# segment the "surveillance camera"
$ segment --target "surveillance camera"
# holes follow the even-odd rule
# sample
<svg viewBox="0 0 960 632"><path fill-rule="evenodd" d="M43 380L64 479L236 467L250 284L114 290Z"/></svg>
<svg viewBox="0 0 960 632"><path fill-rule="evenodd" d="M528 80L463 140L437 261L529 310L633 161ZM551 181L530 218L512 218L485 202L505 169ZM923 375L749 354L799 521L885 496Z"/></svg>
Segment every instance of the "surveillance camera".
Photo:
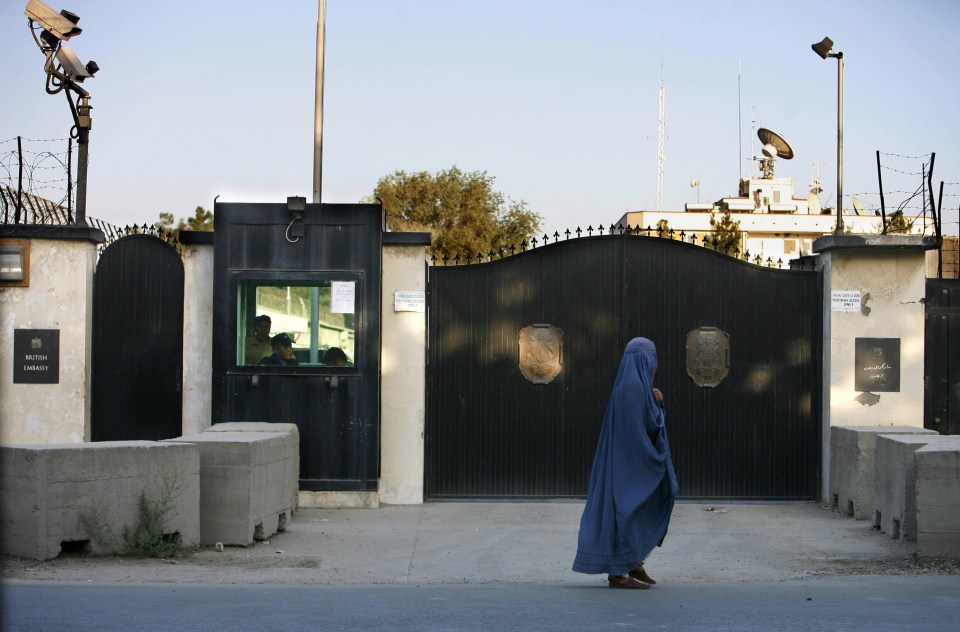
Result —
<svg viewBox="0 0 960 632"><path fill-rule="evenodd" d="M58 40L66 41L79 34L83 31L75 25L80 21L77 15L65 10L58 13L40 0L28 0L24 14L32 21L36 23Z"/></svg>
<svg viewBox="0 0 960 632"><path fill-rule="evenodd" d="M65 74L71 79L77 82L82 82L85 78L90 77L99 69L95 62L91 62L85 67L74 52L72 48L63 44L56 53L56 57L63 69Z"/></svg>

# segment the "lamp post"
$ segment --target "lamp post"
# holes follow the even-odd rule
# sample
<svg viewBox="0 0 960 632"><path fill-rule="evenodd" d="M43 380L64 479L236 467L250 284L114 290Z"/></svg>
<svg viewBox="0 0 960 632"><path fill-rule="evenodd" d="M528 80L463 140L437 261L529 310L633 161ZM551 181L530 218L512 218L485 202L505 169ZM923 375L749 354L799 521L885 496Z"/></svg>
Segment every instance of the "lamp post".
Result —
<svg viewBox="0 0 960 632"><path fill-rule="evenodd" d="M842 210L843 206L842 185L843 153L843 77L844 61L842 52L832 53L833 43L829 37L825 37L822 41L811 45L812 49L823 59L834 58L838 59L838 78L837 151L837 217L835 234L843 233Z"/></svg>
<svg viewBox="0 0 960 632"><path fill-rule="evenodd" d="M91 61L84 65L71 48L63 43L83 31L76 26L80 17L67 10L57 12L39 0L28 0L25 12L34 39L46 59L44 68L47 75L46 90L48 94L65 93L73 116L75 132L70 133L78 140L78 164L75 224L85 225L89 133L91 124L89 93L79 85L84 79L94 76L99 69L97 62ZM78 103L71 96L71 92L77 95Z"/></svg>
<svg viewBox="0 0 960 632"><path fill-rule="evenodd" d="M313 202L319 204L321 200L322 180L323 113L324 67L325 45L325 0L319 0L318 7L317 41L316 48L315 108L313 183Z"/></svg>

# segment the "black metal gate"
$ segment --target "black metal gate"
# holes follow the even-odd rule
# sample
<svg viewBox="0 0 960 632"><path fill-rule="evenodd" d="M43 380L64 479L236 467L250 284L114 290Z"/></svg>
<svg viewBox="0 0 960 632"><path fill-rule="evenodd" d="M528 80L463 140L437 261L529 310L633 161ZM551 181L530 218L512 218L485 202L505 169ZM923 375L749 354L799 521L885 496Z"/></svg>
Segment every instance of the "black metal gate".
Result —
<svg viewBox="0 0 960 632"><path fill-rule="evenodd" d="M161 440L182 435L182 397L181 393L184 278L182 261L176 248L152 235L136 234L119 239L105 248L98 263L94 279L92 360L91 437L92 441L127 440Z"/></svg>
<svg viewBox="0 0 960 632"><path fill-rule="evenodd" d="M925 309L925 390L924 427L945 434L960 435L960 279L927 279Z"/></svg>
<svg viewBox="0 0 960 632"><path fill-rule="evenodd" d="M664 391L672 450L684 498L816 499L819 487L821 419L821 283L819 272L768 269L680 241L625 234L578 239L551 244L504 259L468 266L434 266L429 269L428 377L425 493L430 499L480 497L577 497L585 495L600 424L623 349L630 339L640 335L656 341L660 362L656 383ZM518 370L518 330L530 324L551 324L563 330L562 372L549 384L532 384ZM684 365L687 333L701 327L715 327L730 334L729 375L714 388L696 386Z"/></svg>

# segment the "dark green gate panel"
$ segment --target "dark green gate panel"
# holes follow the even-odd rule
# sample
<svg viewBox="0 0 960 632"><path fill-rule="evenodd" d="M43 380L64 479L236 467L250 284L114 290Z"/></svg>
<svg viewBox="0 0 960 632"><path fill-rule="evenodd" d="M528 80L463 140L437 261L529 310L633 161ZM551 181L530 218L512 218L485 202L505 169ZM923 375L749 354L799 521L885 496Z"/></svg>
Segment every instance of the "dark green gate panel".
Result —
<svg viewBox="0 0 960 632"><path fill-rule="evenodd" d="M927 279L925 306L925 394L924 427L945 434L960 434L960 279Z"/></svg>
<svg viewBox="0 0 960 632"><path fill-rule="evenodd" d="M426 444L426 493L429 498L510 497L577 497L585 495L599 428L623 349L631 338L644 335L657 343L661 360L656 383L665 392L670 437L683 498L814 499L818 492L820 461L820 280L819 273L762 268L692 245L666 239L616 235L556 243L501 260L469 266L437 266L429 268L428 389ZM529 383L518 370L518 330L530 324L551 324L563 330L563 370L551 383L542 385ZM731 364L729 376L715 388L699 387L685 373L685 345L687 333L702 326L720 328L731 336Z"/></svg>
<svg viewBox="0 0 960 632"><path fill-rule="evenodd" d="M182 435L182 397L181 393L184 277L182 261L177 249L156 237L142 234L124 237L106 247L98 263L94 279L91 404L91 440L96 441L139 440L160 440Z"/></svg>

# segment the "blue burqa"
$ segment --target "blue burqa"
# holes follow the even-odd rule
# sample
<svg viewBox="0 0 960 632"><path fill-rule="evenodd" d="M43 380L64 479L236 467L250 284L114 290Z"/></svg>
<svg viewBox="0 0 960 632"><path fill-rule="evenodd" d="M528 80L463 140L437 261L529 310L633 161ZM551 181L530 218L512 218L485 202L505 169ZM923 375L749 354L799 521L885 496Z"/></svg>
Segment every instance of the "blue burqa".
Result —
<svg viewBox="0 0 960 632"><path fill-rule="evenodd" d="M591 574L625 575L641 563L655 546L661 543L667 531L678 487L666 434L664 410L653 394L653 380L657 366L655 344L644 338L635 338L627 345L604 417L590 478L588 496L580 524L577 553L573 565L573 571Z"/></svg>

